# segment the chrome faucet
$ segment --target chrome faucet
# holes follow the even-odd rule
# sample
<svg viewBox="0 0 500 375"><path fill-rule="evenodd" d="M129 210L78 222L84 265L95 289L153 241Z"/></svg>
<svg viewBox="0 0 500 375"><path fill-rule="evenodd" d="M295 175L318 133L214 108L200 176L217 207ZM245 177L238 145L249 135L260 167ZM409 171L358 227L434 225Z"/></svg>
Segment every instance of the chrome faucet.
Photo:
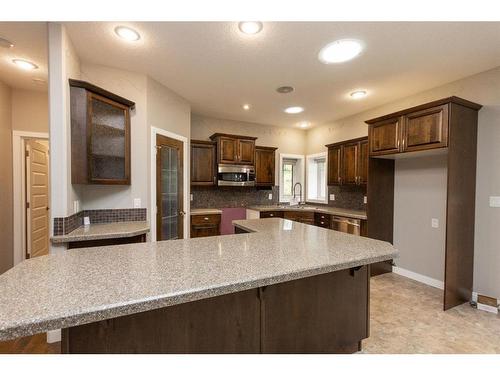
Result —
<svg viewBox="0 0 500 375"><path fill-rule="evenodd" d="M302 201L302 186L300 182L298 182L294 184L293 189L293 198L295 201L296 195L296 187L298 184L300 189L299 192L299 200L298 205L306 203Z"/></svg>

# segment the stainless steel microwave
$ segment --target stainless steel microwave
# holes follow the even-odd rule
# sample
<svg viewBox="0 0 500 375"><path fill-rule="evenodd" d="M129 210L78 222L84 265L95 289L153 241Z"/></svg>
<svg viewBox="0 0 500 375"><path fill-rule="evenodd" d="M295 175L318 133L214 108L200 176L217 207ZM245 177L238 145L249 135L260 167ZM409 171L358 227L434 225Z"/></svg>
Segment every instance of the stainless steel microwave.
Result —
<svg viewBox="0 0 500 375"><path fill-rule="evenodd" d="M218 186L255 186L255 167L248 165L236 165L218 164Z"/></svg>

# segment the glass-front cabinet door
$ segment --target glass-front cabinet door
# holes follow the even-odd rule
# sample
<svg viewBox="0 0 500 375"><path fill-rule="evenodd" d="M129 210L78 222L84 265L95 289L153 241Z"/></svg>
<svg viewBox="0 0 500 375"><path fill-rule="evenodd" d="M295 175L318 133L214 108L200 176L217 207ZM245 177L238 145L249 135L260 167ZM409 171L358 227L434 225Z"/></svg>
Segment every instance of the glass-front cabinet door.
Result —
<svg viewBox="0 0 500 375"><path fill-rule="evenodd" d="M129 112L127 106L115 102L99 95L89 92L88 97L89 137L88 147L89 183L130 184L130 139Z"/></svg>

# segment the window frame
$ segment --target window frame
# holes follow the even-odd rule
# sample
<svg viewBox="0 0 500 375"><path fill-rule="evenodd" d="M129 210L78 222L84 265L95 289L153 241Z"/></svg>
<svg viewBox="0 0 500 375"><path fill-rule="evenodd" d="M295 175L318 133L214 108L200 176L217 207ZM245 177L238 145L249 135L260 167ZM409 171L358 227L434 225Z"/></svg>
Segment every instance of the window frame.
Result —
<svg viewBox="0 0 500 375"><path fill-rule="evenodd" d="M298 154L281 154L280 152L279 159L279 203L289 203L291 198L284 195L283 167L285 161L289 159L297 160L296 162L293 174L292 189L292 198L293 196L293 187L296 182L300 182L302 186L302 195L305 202L306 196L305 191L305 156Z"/></svg>
<svg viewBox="0 0 500 375"><path fill-rule="evenodd" d="M305 197L306 203L313 203L328 204L328 184L327 180L328 168L328 154L326 151L324 152L314 154L306 155L306 179L305 177L306 185L306 193ZM310 164L314 162L317 159L325 159L324 168L324 179L325 195L324 199L309 198L309 191L312 186L309 186L309 182ZM316 180L318 180L318 176L316 173ZM317 190L318 185L316 185Z"/></svg>

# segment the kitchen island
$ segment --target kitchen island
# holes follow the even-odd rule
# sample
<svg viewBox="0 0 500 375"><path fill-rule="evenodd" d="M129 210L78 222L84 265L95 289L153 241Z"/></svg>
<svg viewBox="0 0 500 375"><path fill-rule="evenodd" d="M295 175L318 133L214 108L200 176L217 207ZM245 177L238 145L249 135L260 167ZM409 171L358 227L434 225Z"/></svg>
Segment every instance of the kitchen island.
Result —
<svg viewBox="0 0 500 375"><path fill-rule="evenodd" d="M398 253L389 243L351 235L277 218L235 221L235 227L248 233L224 236L81 249L27 260L0 276L0 340L6 340L55 329L63 329L62 352L67 353L295 353L301 352L346 353L357 351L369 330L369 284L368 269L370 264L395 257Z"/></svg>

